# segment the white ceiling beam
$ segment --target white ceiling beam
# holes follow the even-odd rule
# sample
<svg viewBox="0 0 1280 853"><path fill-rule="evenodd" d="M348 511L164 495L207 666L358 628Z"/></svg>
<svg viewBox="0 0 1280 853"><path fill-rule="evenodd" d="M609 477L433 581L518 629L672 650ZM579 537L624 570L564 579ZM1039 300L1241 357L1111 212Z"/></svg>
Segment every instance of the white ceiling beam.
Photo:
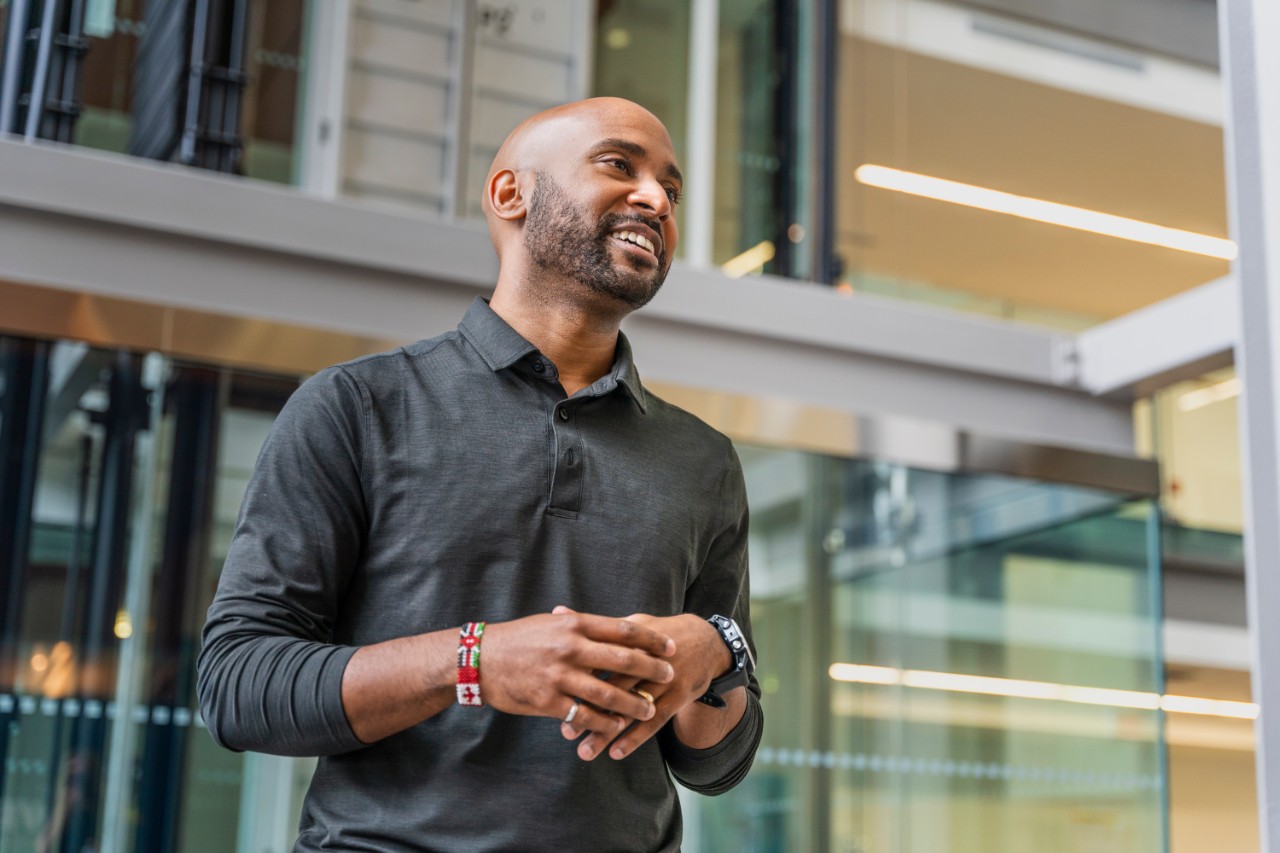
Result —
<svg viewBox="0 0 1280 853"><path fill-rule="evenodd" d="M1210 370L1231 364L1240 332L1238 283L1234 276L1227 276L1084 331L1076 340L1080 385L1094 395L1130 398L1144 396L1173 382L1196 377Z"/></svg>

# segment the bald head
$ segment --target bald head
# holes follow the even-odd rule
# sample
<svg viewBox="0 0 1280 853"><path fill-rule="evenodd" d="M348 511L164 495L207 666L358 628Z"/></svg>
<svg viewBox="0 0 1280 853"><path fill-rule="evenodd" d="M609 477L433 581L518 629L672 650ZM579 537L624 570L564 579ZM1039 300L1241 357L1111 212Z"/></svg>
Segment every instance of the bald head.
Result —
<svg viewBox="0 0 1280 853"><path fill-rule="evenodd" d="M494 202L489 188L495 176L504 170L519 174L538 174L566 156L568 144L594 134L602 138L610 138L608 128L646 126L658 128L669 149L671 143L665 127L655 115L635 102L615 97L598 97L556 106L527 118L509 133L493 160L486 178L482 208L492 230L500 224L494 221Z"/></svg>

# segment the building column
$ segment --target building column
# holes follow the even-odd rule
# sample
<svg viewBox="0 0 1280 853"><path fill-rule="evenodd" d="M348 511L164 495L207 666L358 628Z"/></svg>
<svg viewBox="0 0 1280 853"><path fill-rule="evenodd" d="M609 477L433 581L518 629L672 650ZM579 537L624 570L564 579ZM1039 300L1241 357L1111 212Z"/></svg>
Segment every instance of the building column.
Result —
<svg viewBox="0 0 1280 853"><path fill-rule="evenodd" d="M1242 461L1246 506L1246 579L1253 662L1253 695L1262 708L1257 724L1257 772L1261 849L1266 853L1280 853L1280 617L1280 428L1280 138L1280 50L1280 5L1271 0L1222 0L1218 3L1222 62L1229 100L1226 127L1228 185L1233 237L1241 250L1236 265L1240 283L1241 336L1235 359L1245 388L1241 400Z"/></svg>

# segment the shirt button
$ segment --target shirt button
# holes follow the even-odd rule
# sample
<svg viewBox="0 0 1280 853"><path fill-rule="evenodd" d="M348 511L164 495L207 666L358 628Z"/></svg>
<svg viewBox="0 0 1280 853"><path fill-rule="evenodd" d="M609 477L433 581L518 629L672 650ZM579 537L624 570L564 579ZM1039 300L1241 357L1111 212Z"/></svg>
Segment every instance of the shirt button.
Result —
<svg viewBox="0 0 1280 853"><path fill-rule="evenodd" d="M576 464L576 452L571 448L566 451L565 458L567 466L572 467Z"/></svg>
<svg viewBox="0 0 1280 853"><path fill-rule="evenodd" d="M545 372L546 368L545 364L539 360L535 360L532 364L532 370L536 373L541 374Z"/></svg>
<svg viewBox="0 0 1280 853"><path fill-rule="evenodd" d="M561 421L567 421L570 419L570 415L567 409L562 406L558 411L558 416Z"/></svg>

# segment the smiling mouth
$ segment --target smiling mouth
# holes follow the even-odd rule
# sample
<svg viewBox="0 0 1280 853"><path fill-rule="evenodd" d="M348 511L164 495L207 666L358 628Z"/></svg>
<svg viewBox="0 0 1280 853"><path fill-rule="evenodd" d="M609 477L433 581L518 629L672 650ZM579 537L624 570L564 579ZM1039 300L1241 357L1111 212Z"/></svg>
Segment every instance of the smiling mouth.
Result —
<svg viewBox="0 0 1280 853"><path fill-rule="evenodd" d="M627 230L612 232L611 237L620 241L634 245L644 249L656 257L656 249L654 244L651 240L644 236L635 232Z"/></svg>

